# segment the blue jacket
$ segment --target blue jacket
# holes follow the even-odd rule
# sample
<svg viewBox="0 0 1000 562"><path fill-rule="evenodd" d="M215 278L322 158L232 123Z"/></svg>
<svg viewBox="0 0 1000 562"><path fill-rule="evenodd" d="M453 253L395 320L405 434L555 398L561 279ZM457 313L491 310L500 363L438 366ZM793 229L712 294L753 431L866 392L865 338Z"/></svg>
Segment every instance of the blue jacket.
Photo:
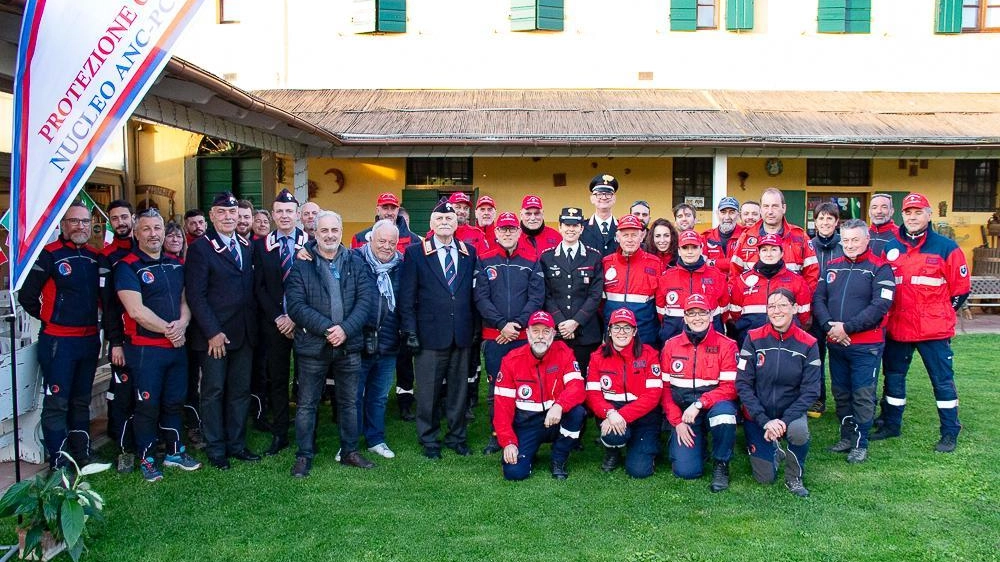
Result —
<svg viewBox="0 0 1000 562"><path fill-rule="evenodd" d="M835 233L830 239L826 240L822 239L818 234L811 239L816 255L819 267L819 275L821 279L827 271L827 265L831 260L844 256L843 249L840 243L840 233Z"/></svg>
<svg viewBox="0 0 1000 562"><path fill-rule="evenodd" d="M499 331L509 322L516 322L524 329L532 312L543 309L545 297L545 284L539 264L532 251L524 251L519 244L510 256L505 249L498 245L484 253L477 261L474 276L474 295L476 306L482 317L484 339L494 339L499 335ZM524 339L527 330L522 330L520 339Z"/></svg>
<svg viewBox="0 0 1000 562"><path fill-rule="evenodd" d="M256 301L254 294L254 280L251 248L247 240L235 234L242 262L242 269L214 230L209 230L205 235L197 239L190 245L184 265L186 296L192 315L189 344L193 350L204 351L208 349L208 339L224 332L231 343L226 344L227 349L238 349L245 344L255 345L257 336Z"/></svg>
<svg viewBox="0 0 1000 562"><path fill-rule="evenodd" d="M435 236L431 237L419 245L412 245L407 248L404 257L400 291L396 302L401 314L402 333L416 333L423 349L446 350L453 344L459 347L472 347L474 331L473 279L476 253L474 248L460 241L455 240L458 256L454 295L449 289L438 255Z"/></svg>
<svg viewBox="0 0 1000 562"><path fill-rule="evenodd" d="M391 282L396 299L396 305L393 311L389 310L386 298L378 292L377 275L367 263L360 249L351 250L366 267L368 282L371 287L374 304L365 325L367 329L378 329L379 355L393 355L398 354L400 345L400 310L399 303L402 262L389 272Z"/></svg>
<svg viewBox="0 0 1000 562"><path fill-rule="evenodd" d="M814 323L824 334L829 331L828 323L832 321L844 322L844 329L851 337L852 344L884 343L884 328L889 310L894 297L895 283L891 266L867 250L853 260L842 256L831 261L825 266L826 270L820 278L813 300Z"/></svg>
<svg viewBox="0 0 1000 562"><path fill-rule="evenodd" d="M778 333L770 323L749 332L742 346L737 364L736 388L741 401L746 419L752 420L762 426L772 419L780 419L787 424L805 415L808 409L818 398L821 381L819 352L816 339L794 324L784 334Z"/></svg>
<svg viewBox="0 0 1000 562"><path fill-rule="evenodd" d="M41 333L56 336L92 336L98 333L98 309L101 296L108 293L100 288L105 286L109 271L106 260L87 244L79 246L61 237L45 246L36 259L18 295L18 301L22 308L32 316L42 321Z"/></svg>

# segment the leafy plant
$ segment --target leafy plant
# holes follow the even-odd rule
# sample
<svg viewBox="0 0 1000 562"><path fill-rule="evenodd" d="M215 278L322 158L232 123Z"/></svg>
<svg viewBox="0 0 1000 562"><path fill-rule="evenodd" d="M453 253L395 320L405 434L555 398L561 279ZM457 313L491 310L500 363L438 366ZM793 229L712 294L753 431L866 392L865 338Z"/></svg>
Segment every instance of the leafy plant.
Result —
<svg viewBox="0 0 1000 562"><path fill-rule="evenodd" d="M64 467L51 471L49 475L40 474L33 479L20 482L12 486L0 499L0 518L20 517L17 528L25 531L25 541L22 556L33 555L35 559L42 559L44 533L49 532L55 541L65 541L67 551L74 561L78 561L85 547L84 540L89 537L86 526L90 519L102 521L103 498L82 477L106 469L107 465L93 464L80 468L71 456L62 452L75 470L72 474Z"/></svg>

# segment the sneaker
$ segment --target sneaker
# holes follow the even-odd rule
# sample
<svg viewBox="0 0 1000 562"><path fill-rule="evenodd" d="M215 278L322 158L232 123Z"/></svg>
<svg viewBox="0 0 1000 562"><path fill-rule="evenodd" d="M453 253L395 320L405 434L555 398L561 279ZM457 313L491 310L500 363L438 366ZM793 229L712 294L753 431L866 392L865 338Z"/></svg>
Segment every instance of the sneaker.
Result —
<svg viewBox="0 0 1000 562"><path fill-rule="evenodd" d="M809 497L809 491L805 488L801 478L787 478L785 484L787 489L793 494L799 497Z"/></svg>
<svg viewBox="0 0 1000 562"><path fill-rule="evenodd" d="M341 449L338 449L335 455L335 460L336 462L340 462L341 460Z"/></svg>
<svg viewBox="0 0 1000 562"><path fill-rule="evenodd" d="M817 400L809 409L807 412L808 417L813 418L820 418L825 411L825 401Z"/></svg>
<svg viewBox="0 0 1000 562"><path fill-rule="evenodd" d="M193 471L202 467L201 463L186 453L185 449L182 447L177 455L166 455L164 458L163 465L166 466L179 468L185 471Z"/></svg>
<svg viewBox="0 0 1000 562"><path fill-rule="evenodd" d="M943 453L952 453L956 448L957 444L957 440L956 436L950 435L942 435L934 450Z"/></svg>
<svg viewBox="0 0 1000 562"><path fill-rule="evenodd" d="M296 478L304 478L310 475L312 460L306 457L298 456L291 470L291 475Z"/></svg>
<svg viewBox="0 0 1000 562"><path fill-rule="evenodd" d="M877 441L900 436L901 432L899 428L883 424L878 430L869 435L869 440Z"/></svg>
<svg viewBox="0 0 1000 562"><path fill-rule="evenodd" d="M148 482L155 482L163 479L163 474L155 465L153 457L147 457L140 462L140 470L143 478Z"/></svg>
<svg viewBox="0 0 1000 562"><path fill-rule="evenodd" d="M710 486L710 491L713 493L721 492L729 488L729 483L730 479L728 462L716 461L713 470L712 480Z"/></svg>
<svg viewBox="0 0 1000 562"><path fill-rule="evenodd" d="M368 451L379 455L385 458L390 459L395 457L395 454L384 442L368 448Z"/></svg>
<svg viewBox="0 0 1000 562"><path fill-rule="evenodd" d="M839 441L827 449L828 452L837 453L846 453L850 451L854 448L854 441L850 439L846 438L841 438Z"/></svg>
<svg viewBox="0 0 1000 562"><path fill-rule="evenodd" d="M118 456L116 469L118 473L123 474L134 472L135 456L133 453L122 453Z"/></svg>
<svg viewBox="0 0 1000 562"><path fill-rule="evenodd" d="M847 457L846 462L853 464L858 464L866 461L868 456L867 448L862 448L858 447L850 450Z"/></svg>

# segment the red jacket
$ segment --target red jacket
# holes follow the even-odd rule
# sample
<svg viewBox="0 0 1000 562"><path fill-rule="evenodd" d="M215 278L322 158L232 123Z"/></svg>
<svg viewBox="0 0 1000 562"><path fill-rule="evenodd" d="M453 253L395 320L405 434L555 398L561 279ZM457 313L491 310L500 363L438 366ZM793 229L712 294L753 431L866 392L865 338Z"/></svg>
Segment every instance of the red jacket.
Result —
<svg viewBox="0 0 1000 562"><path fill-rule="evenodd" d="M688 336L682 333L667 341L661 354L661 364L665 369L662 375L664 390L662 394L662 405L667 418L673 427L681 423L684 408L699 399L703 404L702 412L706 412L719 401L735 401L737 396L734 382L736 377L738 348L736 342L709 328L704 339L697 345L692 344Z"/></svg>
<svg viewBox="0 0 1000 562"><path fill-rule="evenodd" d="M573 353L564 342L556 340L542 359L537 359L533 354L529 345L521 346L505 356L495 380L494 411L493 427L501 448L513 444L518 446L518 439L513 429L513 424L517 411L532 413L544 413L556 403L566 412L584 402L584 390L583 379Z"/></svg>
<svg viewBox="0 0 1000 562"><path fill-rule="evenodd" d="M660 279L660 285L665 299L663 327L660 332L661 340L666 341L683 330L684 305L685 301L692 293L699 293L705 296L711 308L710 312L717 329L723 329L724 315L728 315L730 299L726 276L716 267L704 264L692 271L679 264L667 270Z"/></svg>
<svg viewBox="0 0 1000 562"><path fill-rule="evenodd" d="M800 276L784 267L769 279L761 275L755 268L732 278L730 288L730 317L741 335L750 329L762 326L767 323L767 297L773 290L780 288L788 288L795 296L795 303L798 307L798 321L805 330L809 328L811 321L811 310L812 292Z"/></svg>
<svg viewBox="0 0 1000 562"><path fill-rule="evenodd" d="M654 343L657 339L665 301L659 279L662 274L662 265L658 258L640 249L633 255L625 257L620 248L603 258L604 278L604 295L605 301L603 307L604 323L605 327L613 311L622 308L628 308L635 314L638 324L640 339L646 343Z"/></svg>
<svg viewBox="0 0 1000 562"><path fill-rule="evenodd" d="M548 226L544 226L541 232L534 236L530 236L524 231L522 225L522 233L518 242L519 246L523 246L533 249L537 257L543 252L558 245L562 240L561 234L556 230Z"/></svg>
<svg viewBox="0 0 1000 562"><path fill-rule="evenodd" d="M788 269L793 272L801 275L808 285L810 292L814 291L818 282L819 269L818 260L809 238L801 227L790 224L783 218L780 233L783 240L783 259ZM746 228L742 233L731 256L730 273L731 280L739 274L752 268L757 261L759 239L765 234L763 221L759 221L755 225Z"/></svg>
<svg viewBox="0 0 1000 562"><path fill-rule="evenodd" d="M718 227L706 231L702 234L703 242L702 246L703 250L703 255L708 263L716 267L728 277L730 273L731 265L731 258L734 254L741 235L744 229L741 225L737 225L725 243L722 242L722 237Z"/></svg>
<svg viewBox="0 0 1000 562"><path fill-rule="evenodd" d="M643 344L640 357L633 357L631 344L620 352L613 350L610 357L603 357L602 352L603 346L592 354L588 370L586 388L586 403L599 419L605 419L609 410L615 409L629 424L648 414L659 405L663 386L658 355L656 351L648 345ZM624 403L620 408L614 405Z"/></svg>

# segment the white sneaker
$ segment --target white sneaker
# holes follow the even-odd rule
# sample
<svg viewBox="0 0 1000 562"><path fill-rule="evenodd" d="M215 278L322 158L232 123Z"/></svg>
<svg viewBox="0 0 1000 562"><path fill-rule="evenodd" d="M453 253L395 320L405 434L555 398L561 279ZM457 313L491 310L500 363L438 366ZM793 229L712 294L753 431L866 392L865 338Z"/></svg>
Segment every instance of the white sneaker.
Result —
<svg viewBox="0 0 1000 562"><path fill-rule="evenodd" d="M375 446L368 448L368 451L379 455L385 458L390 459L395 457L395 453L383 442Z"/></svg>
<svg viewBox="0 0 1000 562"><path fill-rule="evenodd" d="M335 455L335 460L336 462L340 462L341 460L341 453L342 449L338 449L337 453Z"/></svg>

